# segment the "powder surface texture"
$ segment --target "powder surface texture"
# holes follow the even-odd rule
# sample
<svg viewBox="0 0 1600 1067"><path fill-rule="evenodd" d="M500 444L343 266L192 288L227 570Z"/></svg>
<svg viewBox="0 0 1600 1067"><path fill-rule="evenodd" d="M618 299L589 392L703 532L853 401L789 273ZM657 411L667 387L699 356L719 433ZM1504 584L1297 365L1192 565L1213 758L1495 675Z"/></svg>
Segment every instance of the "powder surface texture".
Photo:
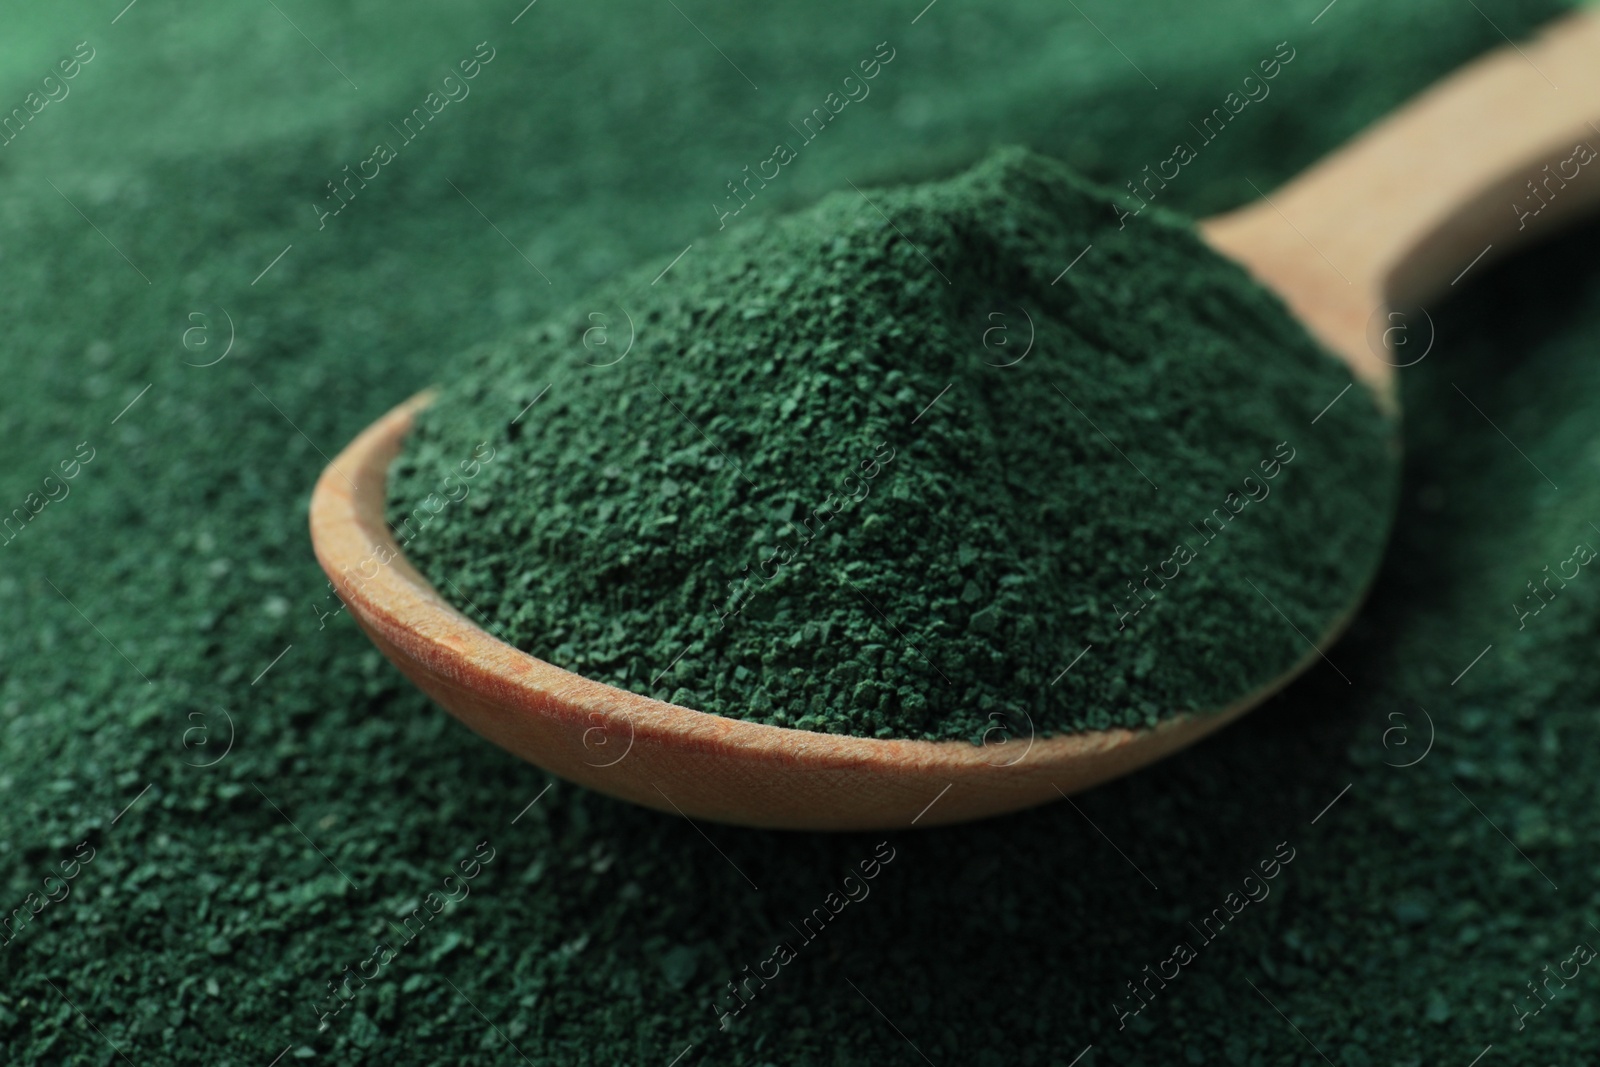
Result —
<svg viewBox="0 0 1600 1067"><path fill-rule="evenodd" d="M686 255L658 282L641 276L534 330L440 369L444 387L391 472L391 520L423 573L506 641L572 671L700 710L785 726L881 737L968 739L1151 724L1168 712L1218 709L1288 669L1355 600L1377 565L1397 477L1388 428L1364 387L1328 407L1352 382L1343 364L1322 353L1277 301L1178 222L1152 210L1133 220L1055 161L1008 149L956 179L903 189L835 193L813 209ZM615 324L604 348L587 307L624 308L636 333ZM464 482L474 451L495 457Z"/></svg>
<svg viewBox="0 0 1600 1067"><path fill-rule="evenodd" d="M1537 0L1345 0L1290 4L1020 0L990 7L886 3L678 4L756 82L758 93L667 3L604 5L464 6L389 0L281 7L361 89L354 92L271 4L191 6L179 18L144 0L129 8L11 5L5 21L8 108L87 37L98 57L0 153L0 247L11 312L0 360L0 503L10 512L75 461L82 470L0 553L0 919L15 916L0 951L0 1062L21 1065L571 1065L913 1065L1019 1067L1318 1064L1343 1067L1589 1063L1599 1020L1592 962L1538 1009L1526 983L1566 970L1580 940L1599 948L1600 702L1592 645L1600 620L1591 563L1521 630L1514 612L1597 522L1600 285L1593 228L1462 280L1430 357L1405 372L1406 479L1389 559L1358 622L1324 667L1217 737L1126 780L1014 818L888 838L895 858L810 941L795 931L885 839L698 827L544 777L456 724L389 666L333 598L306 542L305 501L327 458L401 398L438 380L447 355L553 313L619 270L696 245L660 285L704 251L712 197L854 61L888 35L900 55L763 196L795 208L828 191L962 167L994 139L1031 144L1114 188L1156 162L1285 38L1299 55L1157 200L1203 216L1270 190L1452 68L1552 18L1566 5ZM343 163L357 164L453 63L487 38L500 55L324 232L312 212ZM1196 927L1285 843L1296 857L1208 943ZM1199 953L1122 1028L1117 1012L1184 939ZM395 934L464 861L483 864L467 898ZM761 971L785 938L800 951L737 1012L726 983ZM365 973L324 1030L331 981ZM383 939L399 954L363 968Z"/></svg>

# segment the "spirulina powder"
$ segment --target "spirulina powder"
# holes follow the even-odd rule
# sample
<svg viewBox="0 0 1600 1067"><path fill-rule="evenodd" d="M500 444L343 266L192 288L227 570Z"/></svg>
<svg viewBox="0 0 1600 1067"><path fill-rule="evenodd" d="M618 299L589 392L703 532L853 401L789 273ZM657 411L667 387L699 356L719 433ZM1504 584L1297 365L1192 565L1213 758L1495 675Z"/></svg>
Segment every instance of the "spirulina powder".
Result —
<svg viewBox="0 0 1600 1067"><path fill-rule="evenodd" d="M1178 710L1219 708L1291 667L1356 597L1376 566L1394 491L1389 427L1361 387L1310 422L1351 380L1264 289L1207 248L1181 220L1154 212L1121 222L1109 198L1051 159L1007 149L955 179L902 189L835 194L807 212L694 246L663 275L659 264L563 315L443 370L443 394L423 416L392 476L391 519L414 536L406 550L430 579L512 644L582 675L708 712L790 727L880 737L980 740L991 729L1041 733L1146 725ZM438 486L484 441L497 451L465 494L446 500Z"/></svg>

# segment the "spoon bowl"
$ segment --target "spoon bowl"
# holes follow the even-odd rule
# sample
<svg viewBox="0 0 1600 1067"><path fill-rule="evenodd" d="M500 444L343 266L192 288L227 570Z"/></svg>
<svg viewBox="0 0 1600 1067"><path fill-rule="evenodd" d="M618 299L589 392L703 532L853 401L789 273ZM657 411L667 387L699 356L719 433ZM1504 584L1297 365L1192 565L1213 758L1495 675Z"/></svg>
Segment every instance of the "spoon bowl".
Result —
<svg viewBox="0 0 1600 1067"><path fill-rule="evenodd" d="M310 521L316 555L359 625L409 679L468 726L497 745L570 781L653 808L693 818L768 828L852 830L947 824L1023 809L1114 779L1192 744L1259 704L1315 662L1356 613L1362 589L1292 668L1220 710L1176 714L1145 730L1116 729L1045 737L992 731L985 744L876 739L794 730L709 714L635 694L566 671L503 643L434 590L403 556L385 519L387 471L429 393L396 407L364 431L325 469L313 493ZM1521 49L1505 48L1471 64L1293 182L1251 206L1199 224L1206 241L1280 295L1309 331L1390 411L1398 411L1396 375L1395 327L1422 329L1412 317L1420 302L1516 244L1547 234L1600 199L1600 163L1551 184L1547 168L1578 158L1573 146L1600 139L1600 21L1596 16L1576 14ZM1537 177L1547 190L1536 213L1527 197Z"/></svg>
<svg viewBox="0 0 1600 1067"><path fill-rule="evenodd" d="M700 712L629 692L561 669L500 641L434 590L402 554L385 519L387 472L415 418L432 397L425 392L390 411L356 438L323 473L314 492L310 525L317 555L353 616L381 651L416 685L467 725L493 743L568 780L660 810L721 822L772 828L840 830L925 826L969 820L1035 805L1119 776L1193 743L1256 705L1310 664L1315 651L1282 675L1222 711L1173 716L1146 731L1112 730L1044 737L995 734L985 743L885 740L795 730ZM1348 615L1323 636L1333 641Z"/></svg>

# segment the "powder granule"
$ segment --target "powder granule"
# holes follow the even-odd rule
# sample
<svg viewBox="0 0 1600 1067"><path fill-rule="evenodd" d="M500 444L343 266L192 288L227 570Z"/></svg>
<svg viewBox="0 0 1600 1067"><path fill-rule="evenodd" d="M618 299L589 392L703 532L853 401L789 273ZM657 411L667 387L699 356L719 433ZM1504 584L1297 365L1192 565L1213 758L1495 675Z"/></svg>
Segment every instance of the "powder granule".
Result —
<svg viewBox="0 0 1600 1067"><path fill-rule="evenodd" d="M1291 667L1357 598L1378 563L1394 495L1393 429L1359 387L1312 421L1352 381L1270 294L1204 245L1183 220L1154 211L1121 222L1109 196L1043 156L1007 149L952 180L899 189L833 195L806 212L697 243L656 281L659 265L520 336L484 347L453 367L394 468L390 507L412 560L441 589L466 599L504 639L567 670L699 710L789 727L880 737L968 740L1151 724L1174 711L1218 709ZM438 496L440 481L485 443L494 452L459 503Z"/></svg>

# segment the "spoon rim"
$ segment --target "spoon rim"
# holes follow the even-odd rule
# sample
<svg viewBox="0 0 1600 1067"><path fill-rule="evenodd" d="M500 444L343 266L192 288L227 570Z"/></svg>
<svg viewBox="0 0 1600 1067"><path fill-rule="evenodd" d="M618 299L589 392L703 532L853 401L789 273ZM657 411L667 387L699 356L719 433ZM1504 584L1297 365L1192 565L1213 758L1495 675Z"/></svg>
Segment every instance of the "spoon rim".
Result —
<svg viewBox="0 0 1600 1067"><path fill-rule="evenodd" d="M1150 727L1059 733L1028 738L1021 757L997 764L996 753L1009 755L1018 738L991 745L962 740L875 738L817 732L731 718L658 700L568 671L499 639L436 591L406 558L386 520L387 472L416 418L437 393L430 388L397 405L361 432L323 471L310 498L310 531L316 558L358 623L402 672L478 733L481 725L433 690L480 695L512 715L537 716L571 730L586 749L596 728L609 742L618 719L627 725L630 752L640 744L734 761L746 767L868 772L881 777L903 776L932 783L984 780L985 789L997 789L997 772L1013 778L1000 804L952 804L925 825L961 821L1041 803L1122 775L1189 745L1255 707L1296 678L1321 654L1316 646L1280 674L1218 711L1178 711ZM634 782L577 772L564 754L522 751L496 740L522 759L605 792L664 810L685 811L663 793L654 799ZM844 829L837 821L801 818L793 820L754 819L751 824ZM1324 646L1341 634L1365 598L1366 588L1321 638ZM700 810L698 814L721 821L741 822L737 812ZM898 819L868 818L851 826L908 825Z"/></svg>

